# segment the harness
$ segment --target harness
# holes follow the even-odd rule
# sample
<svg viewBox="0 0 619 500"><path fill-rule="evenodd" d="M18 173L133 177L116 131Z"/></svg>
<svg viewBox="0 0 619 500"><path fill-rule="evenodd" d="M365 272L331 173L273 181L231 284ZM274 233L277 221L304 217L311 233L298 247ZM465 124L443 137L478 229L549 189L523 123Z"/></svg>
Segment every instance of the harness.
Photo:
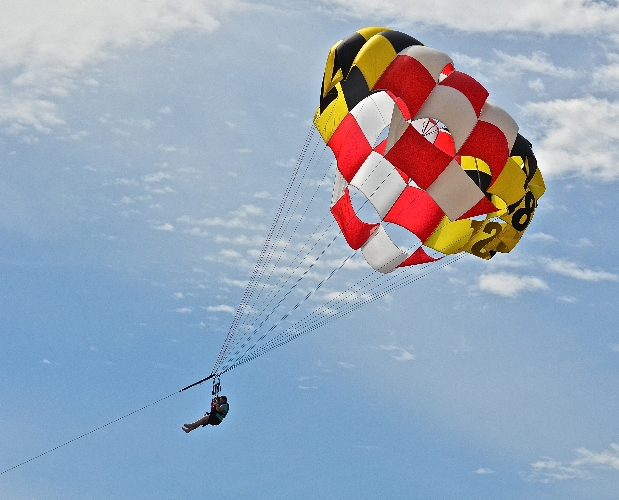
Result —
<svg viewBox="0 0 619 500"><path fill-rule="evenodd" d="M225 418L229 410L229 405L227 402L219 405L222 409L222 412L218 412L215 408L215 415L220 422ZM213 378L213 384L212 395L214 398L218 396L221 390L221 386L220 377Z"/></svg>

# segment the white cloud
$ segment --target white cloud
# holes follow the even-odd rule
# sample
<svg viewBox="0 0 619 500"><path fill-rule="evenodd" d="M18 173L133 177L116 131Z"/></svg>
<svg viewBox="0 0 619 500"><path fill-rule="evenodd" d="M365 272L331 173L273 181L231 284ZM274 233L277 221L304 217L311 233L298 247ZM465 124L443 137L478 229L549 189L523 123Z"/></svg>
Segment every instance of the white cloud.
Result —
<svg viewBox="0 0 619 500"><path fill-rule="evenodd" d="M227 278L222 278L222 282L230 285L244 289L247 287L248 282L245 280L235 280Z"/></svg>
<svg viewBox="0 0 619 500"><path fill-rule="evenodd" d="M519 276L508 273L497 273L493 274L484 274L479 277L479 290L505 297L513 298L517 297L521 292L528 291L541 291L548 290L548 286L544 281L539 278L530 276Z"/></svg>
<svg viewBox="0 0 619 500"><path fill-rule="evenodd" d="M579 239L575 246L579 248L589 248L594 246L592 242L589 239L585 238L579 238Z"/></svg>
<svg viewBox="0 0 619 500"><path fill-rule="evenodd" d="M234 244L235 245L244 246L261 247L264 242L264 238L257 235L251 238L244 235L235 236L235 237L215 236L215 242L218 243Z"/></svg>
<svg viewBox="0 0 619 500"><path fill-rule="evenodd" d="M544 458L530 465L532 469L530 473L527 477L528 480L537 481L544 483L549 483L555 481L561 481L575 479L585 479L590 477L587 472L579 468L571 466L569 463L564 463L552 459L548 457L544 457Z"/></svg>
<svg viewBox="0 0 619 500"><path fill-rule="evenodd" d="M476 474L482 475L493 474L495 473L495 471L491 469L487 468L480 468L473 472Z"/></svg>
<svg viewBox="0 0 619 500"><path fill-rule="evenodd" d="M175 194L176 192L174 189L169 186L165 186L164 188L157 188L155 189L151 188L147 185L145 188L149 193L158 194Z"/></svg>
<svg viewBox="0 0 619 500"><path fill-rule="evenodd" d="M619 275L601 270L592 270L586 267L577 264L573 262L561 259L557 259L543 258L542 261L545 265L547 270L551 272L579 280L595 282L604 281L612 281L619 282Z"/></svg>
<svg viewBox="0 0 619 500"><path fill-rule="evenodd" d="M555 481L560 481L576 479L586 479L591 477L594 470L599 469L614 470L619 471L619 445L614 443L610 445L610 449L599 452L594 452L584 448L577 449L577 458L566 461L558 461L548 457L531 464L532 470L526 479L547 483Z"/></svg>
<svg viewBox="0 0 619 500"><path fill-rule="evenodd" d="M276 165L282 167L287 168L291 168L295 166L297 162L298 161L294 158L290 158L287 160L279 160L275 162Z"/></svg>
<svg viewBox="0 0 619 500"><path fill-rule="evenodd" d="M216 17L237 5L236 0L155 0L147 2L139 0L109 0L105 2L86 2L79 0L64 0L60 3L41 0L3 0L0 21L0 73L5 72L3 80L9 82L0 86L0 122L6 123L5 133L17 133L20 129L31 128L41 132L50 132L50 127L63 123L54 100L77 88L76 73L84 67L105 59L120 48L132 45L149 45L162 40L176 32L190 29L209 32L219 27ZM86 86L93 86L92 78L79 81Z"/></svg>
<svg viewBox="0 0 619 500"><path fill-rule="evenodd" d="M604 91L619 92L619 54L609 54L608 56L610 64L595 68L593 75L593 85L595 89Z"/></svg>
<svg viewBox="0 0 619 500"><path fill-rule="evenodd" d="M546 177L557 176L580 176L593 180L610 181L619 178L619 163L615 160L619 155L619 101L610 101L590 96L565 100L559 99L551 101L525 104L523 110L530 120L530 125L537 130L539 138L534 148L541 170Z"/></svg>
<svg viewBox="0 0 619 500"><path fill-rule="evenodd" d="M211 306L206 307L206 310L210 312L223 312L233 314L235 313L235 309L233 307L226 305L221 304L223 305Z"/></svg>
<svg viewBox="0 0 619 500"><path fill-rule="evenodd" d="M164 223L164 224L156 226L154 226L154 229L163 231L167 231L170 232L175 230L174 226L172 224L168 223Z"/></svg>
<svg viewBox="0 0 619 500"><path fill-rule="evenodd" d="M545 86L542 80L538 78L531 80L528 82L528 86L538 94L540 95L544 94L545 90Z"/></svg>
<svg viewBox="0 0 619 500"><path fill-rule="evenodd" d="M131 179L122 178L118 178L114 180L114 184L117 185L126 185L137 186L140 184L136 181Z"/></svg>
<svg viewBox="0 0 619 500"><path fill-rule="evenodd" d="M439 26L459 31L474 32L505 32L524 31L541 33L545 35L561 33L577 34L582 33L593 33L614 34L619 23L619 7L603 2L596 2L589 0L550 0L542 2L535 0L521 0L517 2L506 0L497 0L490 2L480 2L476 0L442 0L438 9L435 0L323 0L323 4L335 5L347 16L372 18L381 23L397 20L399 24L406 23Z"/></svg>
<svg viewBox="0 0 619 500"><path fill-rule="evenodd" d="M230 259L237 260L242 258L241 254L233 250L228 249L224 249L219 252L222 258L226 259Z"/></svg>
<svg viewBox="0 0 619 500"><path fill-rule="evenodd" d="M263 212L262 208L252 205L242 205L238 210L231 212L231 215L239 217L256 216L261 215Z"/></svg>
<svg viewBox="0 0 619 500"><path fill-rule="evenodd" d="M468 68L474 69L480 72L486 80L500 80L513 77L525 73L539 74L558 78L573 79L579 76L579 72L569 68L558 67L548 59L548 54L538 51L534 52L529 56L521 54L515 55L510 55L495 49L494 53L497 59L493 60L472 57L458 53L453 53L453 58L457 65L464 65ZM529 86L537 91L543 91L545 85L539 78L530 82Z"/></svg>
<svg viewBox="0 0 619 500"><path fill-rule="evenodd" d="M171 175L165 172L157 172L159 173L147 175L143 177L144 182L149 183L158 183L165 179L171 179L172 177Z"/></svg>
<svg viewBox="0 0 619 500"><path fill-rule="evenodd" d="M578 301L575 297L569 296L561 296L556 299L560 302L566 303L570 304L575 303Z"/></svg>
<svg viewBox="0 0 619 500"><path fill-rule="evenodd" d="M179 308L175 309L176 314L177 313L184 314L188 314L192 313L192 309L188 307L182 307L184 308Z"/></svg>
<svg viewBox="0 0 619 500"><path fill-rule="evenodd" d="M528 238L530 240L534 240L546 242L557 242L558 240L553 236L542 232L538 232L538 233L531 234Z"/></svg>
<svg viewBox="0 0 619 500"><path fill-rule="evenodd" d="M398 353L391 356L398 361L412 361L416 359L414 355L407 350L403 348L398 347L394 345L388 345L384 346L379 346L380 349L390 351L395 351Z"/></svg>
<svg viewBox="0 0 619 500"><path fill-rule="evenodd" d="M8 124L2 129L4 133L11 135L18 135L24 132L29 128L32 128L39 132L47 133L51 131L51 127L66 123L61 118L57 116L57 105L51 101L37 97L29 95L23 92L12 93L0 85L0 123Z"/></svg>
<svg viewBox="0 0 619 500"><path fill-rule="evenodd" d="M195 219L190 216L182 216L177 219L178 222L195 226L222 227L231 229L234 228L249 229L258 231L262 231L265 227L261 224L257 224L254 222L247 220L247 213L241 209L237 212L242 216L235 216L227 218L214 217L199 219Z"/></svg>

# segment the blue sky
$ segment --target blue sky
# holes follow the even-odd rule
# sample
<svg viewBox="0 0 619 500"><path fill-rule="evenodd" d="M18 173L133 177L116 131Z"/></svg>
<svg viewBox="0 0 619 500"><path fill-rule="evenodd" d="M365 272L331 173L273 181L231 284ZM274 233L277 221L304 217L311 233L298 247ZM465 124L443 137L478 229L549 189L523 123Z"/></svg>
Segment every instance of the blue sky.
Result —
<svg viewBox="0 0 619 500"><path fill-rule="evenodd" d="M184 435L180 426L207 411L210 387L193 388L0 476L3 499L55 499L330 498L497 499L616 499L619 488L619 399L618 266L615 260L619 135L619 5L614 1L559 0L550 2L406 1L237 2L109 0L104 7L66 0L52 8L47 1L4 1L0 18L0 320L0 470L4 470L167 395L209 374L311 125L329 47L363 26L382 25L401 30L450 55L458 68L484 83L492 100L509 112L532 143L548 188L527 233L515 251L486 262L469 257L227 373L221 381L232 407L224 425Z"/></svg>

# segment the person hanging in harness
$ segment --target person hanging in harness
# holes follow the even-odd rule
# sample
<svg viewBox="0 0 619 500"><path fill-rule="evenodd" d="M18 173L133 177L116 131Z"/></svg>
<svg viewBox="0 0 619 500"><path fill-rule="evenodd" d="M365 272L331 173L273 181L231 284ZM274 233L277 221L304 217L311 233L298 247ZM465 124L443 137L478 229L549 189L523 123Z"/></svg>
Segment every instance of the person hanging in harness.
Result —
<svg viewBox="0 0 619 500"><path fill-rule="evenodd" d="M211 409L209 413L205 413L203 417L192 423L184 424L183 429L186 434L201 426L214 425L219 425L226 416L229 410L229 406L226 396L213 397L211 404Z"/></svg>

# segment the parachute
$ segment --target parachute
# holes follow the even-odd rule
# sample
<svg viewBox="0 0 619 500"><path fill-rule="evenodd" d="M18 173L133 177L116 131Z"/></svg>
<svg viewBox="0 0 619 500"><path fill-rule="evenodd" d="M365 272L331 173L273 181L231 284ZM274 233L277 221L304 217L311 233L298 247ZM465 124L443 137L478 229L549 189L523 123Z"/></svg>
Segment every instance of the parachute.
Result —
<svg viewBox="0 0 619 500"><path fill-rule="evenodd" d="M221 349L210 375L178 391L182 392L213 379L213 397L220 393L220 376L229 371L415 281L469 254L485 259L513 250L528 227L545 188L531 145L518 131L518 125L506 111L488 101L488 91L472 77L456 70L450 57L406 34L381 27L368 27L335 44L328 53L318 108L313 123ZM1 472L5 473L175 395L171 394ZM397 246L389 235L394 227L402 228L408 241ZM375 220L367 223L360 216L368 202ZM358 249L370 271L359 277ZM325 147L330 148L336 158L323 169ZM344 254L338 243L342 236L351 252ZM330 204L322 198L330 182ZM314 132L318 131L321 139L314 141Z"/></svg>
<svg viewBox="0 0 619 500"><path fill-rule="evenodd" d="M451 58L408 35L381 27L368 27L335 44L329 52L313 124L210 376L214 379L235 368L417 280L469 254L484 259L513 250L530 224L545 186L529 141L519 134L516 122L505 110L487 100L489 92L472 77L456 70ZM324 153L330 148L333 158Z"/></svg>
<svg viewBox="0 0 619 500"><path fill-rule="evenodd" d="M485 260L514 249L529 226L545 186L529 141L519 134L516 122L505 110L487 100L489 92L472 77L456 70L450 57L405 34L382 27L368 27L333 45L327 58L318 107L310 130L241 300L210 375L178 391L182 392L212 379L214 397L221 391L220 377L231 370L416 281L470 254ZM396 227L402 229L409 240L403 245L394 243L389 233ZM174 393L77 438L77 439L170 397ZM361 215L368 205L374 221L367 223ZM359 254L364 258L365 276L359 276ZM327 146L336 160L324 162ZM314 140L315 130L321 138Z"/></svg>
<svg viewBox="0 0 619 500"><path fill-rule="evenodd" d="M373 26L361 30L332 47L327 60L319 105L313 123L335 156L337 164L331 207L331 211L350 247L361 250L367 262L377 271L388 273L399 267L423 264L463 251L487 260L498 252L507 253L514 248L531 222L538 200L545 191L544 183L529 142L519 134L517 124L505 110L487 100L488 91L471 76L455 70L451 57L403 33ZM351 185L370 202L378 216L377 222L368 223L359 218L350 198ZM392 241L385 229L390 222L410 231L413 251L406 251ZM378 142L386 128L389 134Z"/></svg>

